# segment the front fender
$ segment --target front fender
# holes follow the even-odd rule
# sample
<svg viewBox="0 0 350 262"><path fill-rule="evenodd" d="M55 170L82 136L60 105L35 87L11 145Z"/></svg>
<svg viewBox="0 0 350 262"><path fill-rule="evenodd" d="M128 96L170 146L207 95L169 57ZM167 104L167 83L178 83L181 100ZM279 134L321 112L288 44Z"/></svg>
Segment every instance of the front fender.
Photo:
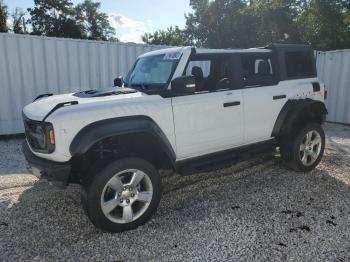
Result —
<svg viewBox="0 0 350 262"><path fill-rule="evenodd" d="M146 133L152 135L158 142L160 146L171 160L175 161L176 157L175 153L169 141L164 133L156 123L150 118L146 116L130 116L128 117L122 117L109 119L98 121L88 125L78 132L78 133L74 138L70 146L70 152L73 157L84 155L93 145L102 140L108 138L120 135Z"/></svg>

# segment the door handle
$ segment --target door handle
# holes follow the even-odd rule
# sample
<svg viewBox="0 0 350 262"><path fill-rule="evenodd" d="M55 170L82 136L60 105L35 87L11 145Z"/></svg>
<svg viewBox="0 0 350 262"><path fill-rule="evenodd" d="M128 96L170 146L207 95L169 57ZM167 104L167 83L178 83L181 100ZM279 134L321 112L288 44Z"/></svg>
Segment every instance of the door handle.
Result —
<svg viewBox="0 0 350 262"><path fill-rule="evenodd" d="M284 99L288 96L285 95L276 95L278 96L273 96L273 100Z"/></svg>
<svg viewBox="0 0 350 262"><path fill-rule="evenodd" d="M225 107L237 106L240 105L240 101L237 101L233 102L228 102L223 104L224 108Z"/></svg>

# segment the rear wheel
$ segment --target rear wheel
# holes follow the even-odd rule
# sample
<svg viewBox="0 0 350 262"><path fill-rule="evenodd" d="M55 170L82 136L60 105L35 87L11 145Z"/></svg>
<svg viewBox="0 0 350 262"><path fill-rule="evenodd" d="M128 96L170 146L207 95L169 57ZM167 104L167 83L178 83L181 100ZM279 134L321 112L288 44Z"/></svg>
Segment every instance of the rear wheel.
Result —
<svg viewBox="0 0 350 262"><path fill-rule="evenodd" d="M323 129L321 125L316 123L312 123L306 125L298 131L290 135L283 138L281 142L281 155L287 167L294 169L292 170L307 172L312 170L318 165L322 158L324 152L325 144L325 135Z"/></svg>
<svg viewBox="0 0 350 262"><path fill-rule="evenodd" d="M113 232L118 232L133 229L147 222L155 211L159 203L161 196L161 182L160 177L156 169L149 163L141 159L135 158L127 158L113 162L96 175L92 182L84 188L83 196L84 205L87 215L95 226L103 230Z"/></svg>

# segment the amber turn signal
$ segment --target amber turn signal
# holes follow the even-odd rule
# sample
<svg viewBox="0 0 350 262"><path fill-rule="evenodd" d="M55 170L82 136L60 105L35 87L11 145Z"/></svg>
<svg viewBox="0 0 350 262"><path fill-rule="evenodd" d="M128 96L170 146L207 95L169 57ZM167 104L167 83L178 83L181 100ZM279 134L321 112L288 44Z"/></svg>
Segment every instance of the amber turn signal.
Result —
<svg viewBox="0 0 350 262"><path fill-rule="evenodd" d="M55 143L55 138L54 131L52 128L49 132L49 140L50 144L54 145Z"/></svg>

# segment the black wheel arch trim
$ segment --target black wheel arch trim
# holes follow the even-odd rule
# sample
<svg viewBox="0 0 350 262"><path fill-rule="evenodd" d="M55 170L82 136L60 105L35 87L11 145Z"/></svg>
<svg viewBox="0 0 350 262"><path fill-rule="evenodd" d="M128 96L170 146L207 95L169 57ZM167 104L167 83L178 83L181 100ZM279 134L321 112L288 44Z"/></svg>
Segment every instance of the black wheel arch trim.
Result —
<svg viewBox="0 0 350 262"><path fill-rule="evenodd" d="M141 116L133 116L112 118L98 121L90 124L81 129L72 141L70 148L70 152L73 157L84 155L93 145L102 140L108 138L121 135L146 133L151 135L158 141L160 146L168 156L172 163L175 163L176 155L172 146L164 133L154 120L149 117L140 115Z"/></svg>
<svg viewBox="0 0 350 262"><path fill-rule="evenodd" d="M276 137L280 135L283 132L289 130L283 130L283 128L287 122L291 123L296 120L296 119L302 111L307 109L312 110L323 117L328 114L325 104L321 101L313 100L308 98L306 99L291 99L286 102L282 108L278 116L273 129L271 136Z"/></svg>

